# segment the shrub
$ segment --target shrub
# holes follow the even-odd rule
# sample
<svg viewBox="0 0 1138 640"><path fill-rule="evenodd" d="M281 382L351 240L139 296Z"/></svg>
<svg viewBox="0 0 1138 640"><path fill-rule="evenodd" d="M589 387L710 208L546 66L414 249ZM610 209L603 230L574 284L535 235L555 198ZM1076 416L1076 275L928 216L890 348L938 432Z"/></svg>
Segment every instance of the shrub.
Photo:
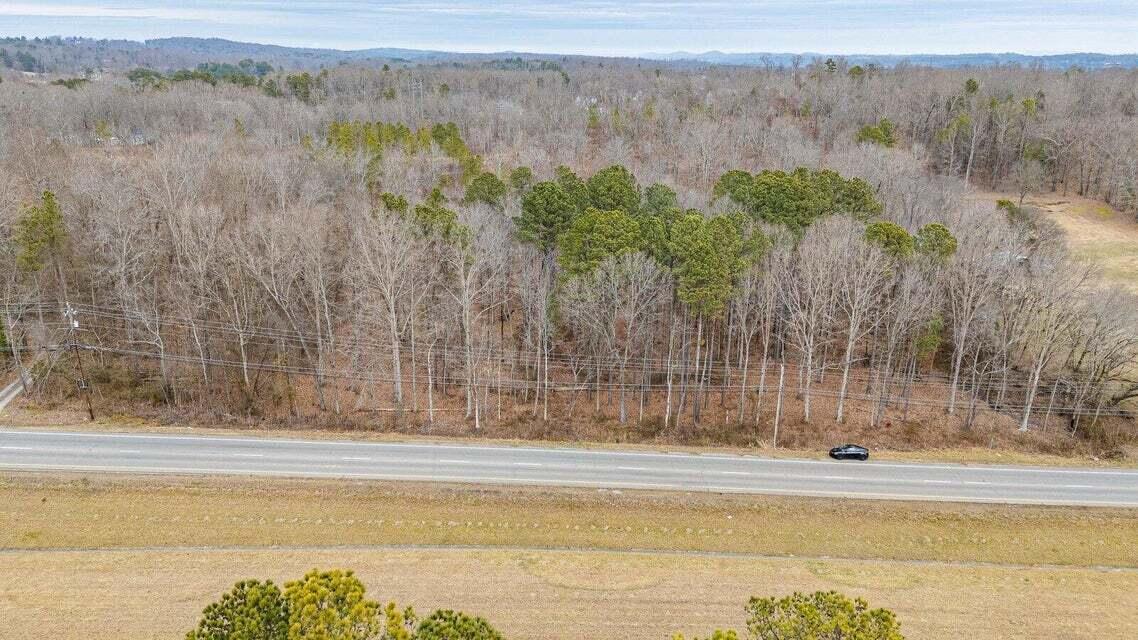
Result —
<svg viewBox="0 0 1138 640"><path fill-rule="evenodd" d="M460 612L448 610L437 610L421 622L415 634L415 640L502 640L502 635L485 620L479 617L472 617Z"/></svg>
<svg viewBox="0 0 1138 640"><path fill-rule="evenodd" d="M856 135L856 142L875 144L888 148L892 148L896 144L895 127L893 123L887 119L882 119L875 125L868 125L861 128Z"/></svg>
<svg viewBox="0 0 1138 640"><path fill-rule="evenodd" d="M289 606L278 587L270 581L250 580L239 582L218 601L211 604L204 610L197 628L187 634L186 640L287 640L289 627Z"/></svg>
<svg viewBox="0 0 1138 640"><path fill-rule="evenodd" d="M860 598L851 599L835 591L821 592L809 594L796 593L784 598L769 597L765 598L752 597L745 609L748 614L747 625L747 637L751 640L780 640L790 638L798 640L904 640L894 613L885 609L870 609L868 603ZM715 631L709 640L737 640L736 631ZM682 636L677 635L674 640L682 640Z"/></svg>

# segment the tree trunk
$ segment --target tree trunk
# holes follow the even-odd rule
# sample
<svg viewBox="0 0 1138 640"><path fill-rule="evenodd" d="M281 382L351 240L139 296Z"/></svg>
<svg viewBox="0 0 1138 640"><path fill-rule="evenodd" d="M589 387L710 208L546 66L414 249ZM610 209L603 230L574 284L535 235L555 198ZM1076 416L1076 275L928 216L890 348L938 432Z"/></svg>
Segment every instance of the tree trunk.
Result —
<svg viewBox="0 0 1138 640"><path fill-rule="evenodd" d="M701 312L697 319L696 348L695 358L696 368L696 373L698 377L696 388L693 394L692 407L692 413L693 423L698 425L700 414L700 394L702 383L701 365L703 316Z"/></svg>
<svg viewBox="0 0 1138 640"><path fill-rule="evenodd" d="M847 343L844 357L842 365L842 375L836 413L836 420L839 424L844 422L844 412L846 395L849 381L849 372L852 362L852 358L855 345L855 337L853 328L851 327L847 339Z"/></svg>
<svg viewBox="0 0 1138 640"><path fill-rule="evenodd" d="M674 315L669 321L669 344L666 365L667 369L666 382L666 393L665 416L664 424L667 429L670 425L672 408L673 386L673 365L672 360L674 352L675 324Z"/></svg>
<svg viewBox="0 0 1138 640"><path fill-rule="evenodd" d="M811 420L811 396L813 353L813 348L807 350L804 366L805 377L803 390L804 404L804 421L809 424Z"/></svg>
<svg viewBox="0 0 1138 640"><path fill-rule="evenodd" d="M973 165L977 140L979 136L979 130L978 125L974 124L970 142L969 153L967 160L965 175L965 184L970 185L970 178Z"/></svg>
<svg viewBox="0 0 1138 640"><path fill-rule="evenodd" d="M417 414L419 410L417 384L417 355L415 329L415 315L413 307L410 319L410 338L412 374L411 376L412 396L412 411ZM412 291L412 299L414 295Z"/></svg>
<svg viewBox="0 0 1138 640"><path fill-rule="evenodd" d="M435 343L433 341L429 347L427 357L427 380L428 420L428 424L434 426L433 379L433 348Z"/></svg>
<svg viewBox="0 0 1138 640"><path fill-rule="evenodd" d="M958 389L960 369L962 365L967 337L967 328L960 332L959 338L954 337L957 341L953 360L952 377L950 388L950 394L949 403L947 411L950 415L954 413Z"/></svg>
<svg viewBox="0 0 1138 640"><path fill-rule="evenodd" d="M782 415L782 411L785 371L785 363L780 362L780 369L778 390L776 400L776 408L774 420L773 447L777 448L778 444L778 436L780 423Z"/></svg>
<svg viewBox="0 0 1138 640"><path fill-rule="evenodd" d="M1042 370L1045 364L1045 358L1046 348L1044 348L1035 362L1029 384L1026 393L1024 405L1024 410L1019 430L1021 432L1027 432L1031 413Z"/></svg>
<svg viewBox="0 0 1138 640"><path fill-rule="evenodd" d="M388 315L390 331L390 343L392 362L393 404L397 417L402 415L403 405L403 394L401 376L401 363L400 344L398 334L398 325L394 299L388 299Z"/></svg>
<svg viewBox="0 0 1138 640"><path fill-rule="evenodd" d="M737 414L737 422L742 425L745 420L745 399L747 387L750 353L750 348L749 341L745 341L741 335L740 340L740 347L743 352L742 356L741 371L741 378L738 405ZM747 342L746 348L743 347L744 342Z"/></svg>

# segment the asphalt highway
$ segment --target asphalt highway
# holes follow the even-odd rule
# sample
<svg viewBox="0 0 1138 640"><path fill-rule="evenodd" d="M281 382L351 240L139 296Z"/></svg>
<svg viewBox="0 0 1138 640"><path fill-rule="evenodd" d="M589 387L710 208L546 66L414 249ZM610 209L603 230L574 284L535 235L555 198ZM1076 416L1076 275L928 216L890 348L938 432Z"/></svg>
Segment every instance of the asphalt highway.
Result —
<svg viewBox="0 0 1138 640"><path fill-rule="evenodd" d="M89 473L121 473L305 477L685 491L747 493L880 499L1138 507L1138 470L1093 469L882 462L838 462L714 454L662 453L565 448L419 443L394 443L266 438L31 431L0 429L0 469L32 471L52 470Z"/></svg>

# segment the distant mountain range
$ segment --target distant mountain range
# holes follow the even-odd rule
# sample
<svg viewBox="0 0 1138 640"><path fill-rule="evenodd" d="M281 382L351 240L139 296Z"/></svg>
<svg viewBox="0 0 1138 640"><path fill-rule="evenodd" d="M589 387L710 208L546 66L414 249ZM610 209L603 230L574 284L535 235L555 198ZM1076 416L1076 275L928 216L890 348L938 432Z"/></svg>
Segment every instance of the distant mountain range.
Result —
<svg viewBox="0 0 1138 640"><path fill-rule="evenodd" d="M797 60L807 63L815 59L840 58L852 64L892 67L903 63L941 68L978 67L1015 64L1026 67L1039 64L1048 69L1065 69L1076 66L1086 69L1101 69L1115 67L1138 68L1138 53L1117 55L1093 53L1076 53L1039 56L1015 53L877 55L863 54L842 55L810 52L802 53L729 53L710 51L701 53L681 52L644 54L638 58L659 61L749 66L790 66ZM519 56L542 59L566 58L581 59L601 56L568 56L507 51L479 54L399 48L374 48L359 50L313 49L237 42L216 38L165 38L145 41L146 46L208 56L276 58L285 57L339 62L378 60L402 60L416 62L435 62L461 60L481 60Z"/></svg>
<svg viewBox="0 0 1138 640"><path fill-rule="evenodd" d="M229 57L233 56L256 57L306 57L314 59L332 59L339 61L374 60L378 59L419 61L430 59L450 59L463 54L440 51L393 48L372 48L360 50L343 50L320 48L304 48L265 44L239 42L216 38L171 37L144 41L145 46L160 49L173 50L184 53Z"/></svg>
<svg viewBox="0 0 1138 640"><path fill-rule="evenodd" d="M429 64L475 62L520 58L566 63L601 61L619 64L649 61L679 66L725 65L786 67L831 58L844 60L848 64L892 66L903 64L946 68L1015 65L1026 67L1037 65L1047 69L1065 69L1076 66L1086 69L1138 68L1138 54L1113 55L1094 53L1075 53L1039 56L1013 53L879 55L808 53L727 53L716 51L697 53L688 52L652 53L636 57L611 57L514 52L469 53L384 47L355 50L290 47L277 45L239 42L218 38L175 37L148 40L144 42L73 37L55 37L39 39L0 38L0 48L9 48L12 55L22 52L35 58L34 70L53 72L73 72L88 69L122 69L144 66L159 69L176 69L208 62L236 62L243 59L265 60L282 69L316 69L344 64L380 65L388 63Z"/></svg>
<svg viewBox="0 0 1138 640"><path fill-rule="evenodd" d="M944 68L975 67L1006 65L1017 65L1025 67L1039 65L1047 69L1065 69L1078 66L1085 69L1138 68L1138 54L1123 54L1077 53L1046 55L1031 55L1014 53L928 54L886 55L854 54L843 55L818 53L727 53L716 51L699 53L683 52L645 54L644 58L677 62L681 61L750 66L790 66L797 60L807 63L816 59L842 59L851 64L865 65L872 64L889 67L905 64Z"/></svg>

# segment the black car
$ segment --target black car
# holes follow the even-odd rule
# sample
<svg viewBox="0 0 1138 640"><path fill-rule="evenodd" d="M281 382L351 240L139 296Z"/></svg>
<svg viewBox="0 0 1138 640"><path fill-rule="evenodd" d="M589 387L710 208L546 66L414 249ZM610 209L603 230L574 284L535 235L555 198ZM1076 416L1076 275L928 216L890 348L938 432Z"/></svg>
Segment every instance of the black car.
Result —
<svg viewBox="0 0 1138 640"><path fill-rule="evenodd" d="M848 459L866 461L869 457L869 451L867 448L853 444L846 444L832 448L829 452L830 457L837 460L846 460Z"/></svg>

